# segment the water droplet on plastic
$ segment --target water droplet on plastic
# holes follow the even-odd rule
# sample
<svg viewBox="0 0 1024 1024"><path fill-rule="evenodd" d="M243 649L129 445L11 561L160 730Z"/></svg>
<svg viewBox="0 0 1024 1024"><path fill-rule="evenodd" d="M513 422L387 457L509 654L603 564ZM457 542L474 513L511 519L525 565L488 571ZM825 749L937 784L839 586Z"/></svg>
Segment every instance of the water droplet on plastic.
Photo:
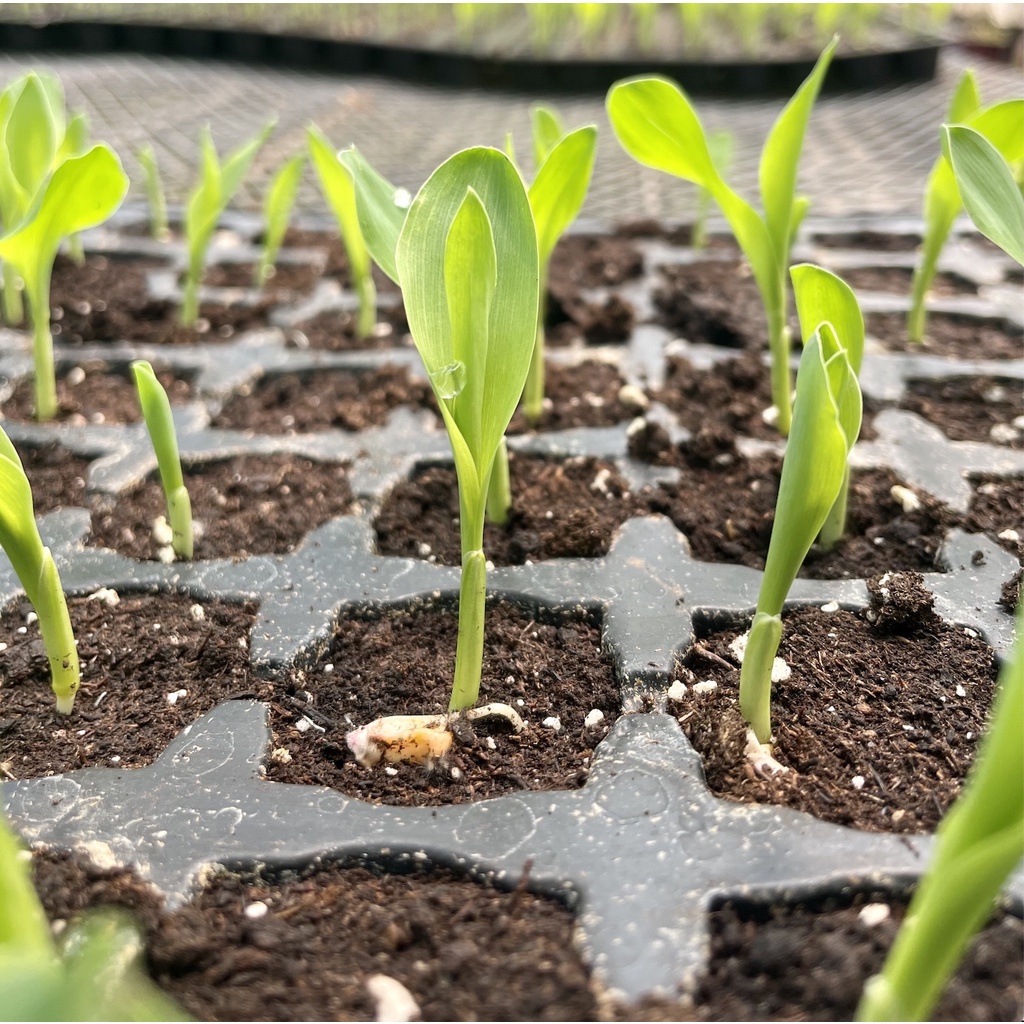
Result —
<svg viewBox="0 0 1024 1024"><path fill-rule="evenodd" d="M455 361L430 374L431 381L438 395L442 399L448 400L456 398L465 386L466 370L465 365L460 361Z"/></svg>

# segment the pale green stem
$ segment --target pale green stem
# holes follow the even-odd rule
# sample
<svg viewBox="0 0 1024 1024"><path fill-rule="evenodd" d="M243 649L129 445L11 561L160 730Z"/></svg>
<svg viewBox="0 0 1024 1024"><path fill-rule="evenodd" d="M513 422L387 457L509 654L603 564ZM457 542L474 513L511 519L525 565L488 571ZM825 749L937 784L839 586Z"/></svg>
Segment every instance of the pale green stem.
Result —
<svg viewBox="0 0 1024 1024"><path fill-rule="evenodd" d="M499 526L506 525L511 504L511 493L507 446L505 438L503 436L496 453L487 489L487 519Z"/></svg>
<svg viewBox="0 0 1024 1024"><path fill-rule="evenodd" d="M56 697L56 708L62 714L69 714L72 710L80 683L80 669L78 655L65 597L54 561L48 548L44 548L38 591L32 603L38 616L43 643L51 668L52 688Z"/></svg>
<svg viewBox="0 0 1024 1024"><path fill-rule="evenodd" d="M771 672L781 639L782 629L781 616L758 611L753 620L742 662L739 695L741 713L761 743L769 743L772 734L770 712L771 688Z"/></svg>
<svg viewBox="0 0 1024 1024"><path fill-rule="evenodd" d="M10 265L3 267L3 309L4 321L11 327L16 327L22 324L24 320L24 308L21 282L13 268Z"/></svg>
<svg viewBox="0 0 1024 1024"><path fill-rule="evenodd" d="M459 711L473 706L478 700L482 670L486 592L486 560L483 550L464 552L460 587L457 648L453 687L449 707L449 711Z"/></svg>
<svg viewBox="0 0 1024 1024"><path fill-rule="evenodd" d="M697 209L691 233L691 247L696 251L703 251L707 244L707 222L711 207L712 195L706 188L698 187L697 200Z"/></svg>
<svg viewBox="0 0 1024 1024"><path fill-rule="evenodd" d="M167 492L168 519L172 532L172 548L180 559L191 560L193 556L193 525L190 498L186 487L183 485Z"/></svg>
<svg viewBox="0 0 1024 1024"><path fill-rule="evenodd" d="M185 280L181 307L179 315L180 323L186 327L194 327L198 319L199 311L199 282L202 272L202 268L190 268Z"/></svg>
<svg viewBox="0 0 1024 1024"><path fill-rule="evenodd" d="M67 237L68 255L79 266L85 265L85 255L83 246L80 235L76 233Z"/></svg>
<svg viewBox="0 0 1024 1024"><path fill-rule="evenodd" d="M544 316L541 312L523 398L524 411L529 427L536 429L542 417L545 388L545 343Z"/></svg>
<svg viewBox="0 0 1024 1024"><path fill-rule="evenodd" d="M949 232L933 229L926 233L922 250L920 263L915 267L912 281L911 304L908 316L907 328L909 341L918 343L922 342L925 334L927 320L926 299L935 277L939 258Z"/></svg>
<svg viewBox="0 0 1024 1024"><path fill-rule="evenodd" d="M372 336L376 321L376 292L371 272L367 270L355 283L359 302L358 329L360 338L366 338Z"/></svg>
<svg viewBox="0 0 1024 1024"><path fill-rule="evenodd" d="M269 276L269 272L272 265L269 251L265 249L258 262L255 268L253 278L253 287L258 290L263 288Z"/></svg>
<svg viewBox="0 0 1024 1024"><path fill-rule="evenodd" d="M850 476L849 463L844 466L843 481L836 499L819 533L818 542L825 550L831 550L845 535Z"/></svg>
<svg viewBox="0 0 1024 1024"><path fill-rule="evenodd" d="M771 357L771 389L773 403L778 411L776 426L782 436L788 436L792 418L792 376L789 364L791 348L791 333L785 322L785 305L780 308L769 312L769 338Z"/></svg>
<svg viewBox="0 0 1024 1024"><path fill-rule="evenodd" d="M49 285L48 280L44 287L40 287L38 296L29 289L29 300L33 326L33 351L35 386L35 416L38 421L50 420L56 417L58 409L52 336L50 330Z"/></svg>

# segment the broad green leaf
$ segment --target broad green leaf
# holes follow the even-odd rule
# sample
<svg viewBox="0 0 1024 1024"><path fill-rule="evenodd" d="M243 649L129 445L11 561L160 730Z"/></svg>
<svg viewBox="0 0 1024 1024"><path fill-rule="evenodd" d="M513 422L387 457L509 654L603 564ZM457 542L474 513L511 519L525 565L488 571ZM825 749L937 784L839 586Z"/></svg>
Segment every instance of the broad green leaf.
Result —
<svg viewBox="0 0 1024 1024"><path fill-rule="evenodd" d="M956 86L951 98L947 114L947 120L953 122L962 122L974 115L980 107L981 101L974 72L968 69L963 72Z"/></svg>
<svg viewBox="0 0 1024 1024"><path fill-rule="evenodd" d="M978 230L993 241L1019 263L1024 264L1024 199L1006 163L995 148L977 130L964 126L944 126L947 148L963 204Z"/></svg>
<svg viewBox="0 0 1024 1024"><path fill-rule="evenodd" d="M529 189L529 198L537 229L540 261L545 265L562 234L577 216L584 202L590 182L596 149L597 129L592 126L580 128L565 136L550 150Z"/></svg>
<svg viewBox="0 0 1024 1024"><path fill-rule="evenodd" d="M52 169L60 138L47 90L39 76L33 73L27 76L23 86L11 105L4 127L3 146L10 169L11 180L16 191L18 208L14 213L14 217L23 216ZM8 228L16 226L13 219Z"/></svg>
<svg viewBox="0 0 1024 1024"><path fill-rule="evenodd" d="M1014 163L1024 158L1024 99L1014 99L997 103L977 113L967 121L967 125L979 133L990 142L1008 163Z"/></svg>
<svg viewBox="0 0 1024 1024"><path fill-rule="evenodd" d="M30 289L45 282L48 288L50 271L61 239L105 221L120 204L128 188L128 179L117 156L106 145L97 145L82 156L68 159L55 170L37 200L33 210L19 228L0 239L0 257L14 264Z"/></svg>
<svg viewBox="0 0 1024 1024"><path fill-rule="evenodd" d="M358 211L355 186L347 168L341 163L332 146L315 126L310 126L306 132L311 158L325 195L338 222L354 277L361 278L370 273L370 254L362 233Z"/></svg>
<svg viewBox="0 0 1024 1024"><path fill-rule="evenodd" d="M762 152L759 170L760 187L766 224L780 263L784 263L787 256L792 223L792 210L799 162L809 117L839 40L835 37L821 54L813 70L780 114L768 135Z"/></svg>
<svg viewBox="0 0 1024 1024"><path fill-rule="evenodd" d="M372 258L391 279L397 283L398 273L395 263L395 252L411 199L406 191L395 187L376 171L353 145L339 154L338 158L348 171L355 185L360 228Z"/></svg>
<svg viewBox="0 0 1024 1024"><path fill-rule="evenodd" d="M812 264L800 264L790 269L802 336L809 337L823 321L831 324L841 345L846 349L850 364L855 374L859 375L863 357L865 328L862 314L854 292L841 278L827 270Z"/></svg>
<svg viewBox="0 0 1024 1024"><path fill-rule="evenodd" d="M452 225L472 188L490 223L495 255L495 284L488 317L487 343L478 437L472 451L479 470L489 471L490 463L521 395L534 344L538 311L539 271L536 236L526 191L516 169L502 152L487 148L474 148L455 154L432 174L412 203L396 248L396 264L412 335L432 381L457 362L446 287L446 250Z"/></svg>
<svg viewBox="0 0 1024 1024"><path fill-rule="evenodd" d="M549 108L538 106L531 109L534 166L536 174L551 152L565 134L564 128L556 113Z"/></svg>

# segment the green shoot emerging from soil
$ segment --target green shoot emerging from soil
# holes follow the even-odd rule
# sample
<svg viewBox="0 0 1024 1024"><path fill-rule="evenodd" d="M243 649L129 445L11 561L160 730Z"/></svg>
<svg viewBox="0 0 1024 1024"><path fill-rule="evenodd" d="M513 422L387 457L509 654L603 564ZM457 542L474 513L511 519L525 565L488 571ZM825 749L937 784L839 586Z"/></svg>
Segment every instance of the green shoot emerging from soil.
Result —
<svg viewBox="0 0 1024 1024"><path fill-rule="evenodd" d="M150 214L150 231L153 238L160 241L170 238L165 195L153 147L148 144L139 149L135 155L143 171Z"/></svg>
<svg viewBox="0 0 1024 1024"><path fill-rule="evenodd" d="M922 342L925 335L927 314L925 302L936 273L941 252L963 205L955 176L945 153L940 153L927 181L924 199L925 232L919 261L914 271L910 311L908 317L908 336L911 341ZM1024 119L1024 100L1017 99L1001 102L986 108L981 107L980 98L973 73L966 70L955 89L945 120L972 128L990 142L1008 163L1014 164L1024 159L1024 133L1020 130Z"/></svg>
<svg viewBox="0 0 1024 1024"><path fill-rule="evenodd" d="M52 683L58 712L68 714L72 711L80 682L79 659L64 593L55 563L49 549L43 545L35 519L31 488L16 450L4 431L0 428L0 542L37 615L44 647L50 664Z"/></svg>
<svg viewBox="0 0 1024 1024"><path fill-rule="evenodd" d="M75 233L103 222L118 208L128 188L128 180L116 155L105 145L97 145L83 155L66 159L57 166L42 185L30 209L18 225L0 240L0 257L24 279L33 327L33 353L35 368L35 416L41 420L53 418L57 412L57 402L52 337L50 330L50 286L53 263L62 240Z"/></svg>
<svg viewBox="0 0 1024 1024"><path fill-rule="evenodd" d="M990 724L962 792L938 828L933 858L915 893L880 974L868 980L856 1017L861 1021L919 1021L932 1019L934 1007L970 940L991 913L1002 884L1024 857L1024 746L1021 742L1021 724L1024 720L1024 605L1018 608L1016 647L1001 671Z"/></svg>
<svg viewBox="0 0 1024 1024"><path fill-rule="evenodd" d="M597 131L595 126L586 126L567 133L554 111L539 106L532 111L534 164L536 173L528 192L537 232L540 266L541 298L535 347L524 393L524 412L529 423L536 427L541 417L544 397L545 301L549 260L558 240L578 215L589 187L596 151Z"/></svg>
<svg viewBox="0 0 1024 1024"><path fill-rule="evenodd" d="M170 403L166 393L148 361L138 360L132 363L132 370L143 415L153 446L166 499L171 536L171 547L175 556L189 561L193 556L193 526L190 498L184 483L176 435Z"/></svg>
<svg viewBox="0 0 1024 1024"><path fill-rule="evenodd" d="M945 146L965 208L978 230L995 243L1020 264L1024 265L1024 199L1008 165L998 151L977 130L961 125L944 125L943 129Z"/></svg>
<svg viewBox="0 0 1024 1024"><path fill-rule="evenodd" d="M96 1020L164 1021L190 1019L148 980L140 965L143 947L138 931L123 915L106 912L89 915L83 922L71 925L57 946L43 908L32 886L31 854L24 850L5 820L0 815L0 993L5 1019L31 1021Z"/></svg>
<svg viewBox="0 0 1024 1024"><path fill-rule="evenodd" d="M318 175L323 193L335 216L346 252L353 285L359 298L358 336L366 338L371 335L376 322L376 293L372 275L371 256L363 236L356 204L355 186L348 170L327 140L316 126L310 126L307 132L308 146L311 161Z"/></svg>
<svg viewBox="0 0 1024 1024"><path fill-rule="evenodd" d="M180 322L187 327L195 327L199 311L199 286L204 273L208 247L219 219L244 178L257 154L273 130L274 122L270 122L257 136L245 143L221 163L208 125L204 126L201 137L201 161L199 182L190 195L186 208L185 229L188 259L180 317Z"/></svg>
<svg viewBox="0 0 1024 1024"><path fill-rule="evenodd" d="M862 404L856 373L838 332L846 326L820 320L805 345L799 368L792 429L784 457L774 523L759 597L742 664L740 687L740 708L756 740L751 746L755 767L779 770L766 747L771 741L770 697L773 667L782 632L782 611L787 594L810 547L832 513L847 476L847 458L860 430ZM794 277L794 284L815 287L827 295L827 283L812 273L818 268L802 268L803 273ZM822 305L844 313L841 301ZM805 296L805 310L809 312L810 300Z"/></svg>
<svg viewBox="0 0 1024 1024"><path fill-rule="evenodd" d="M401 286L412 335L421 355L449 434L458 478L462 559L456 663L449 711L456 714L472 708L478 699L482 666L487 562L483 549L484 519L490 480L505 431L521 395L531 359L537 326L539 265L536 233L526 189L512 161L498 150L480 147L462 151L445 162L425 183L406 213L395 189L379 176L354 149L341 155L356 184L361 225L373 258ZM376 745L395 751L408 744L394 738L387 718L350 735L352 750L363 750L370 728ZM356 754L363 763L374 764L373 755Z"/></svg>
<svg viewBox="0 0 1024 1024"><path fill-rule="evenodd" d="M674 82L652 76L615 83L607 96L607 109L611 125L622 147L640 163L689 180L708 190L723 213L748 260L765 305L772 362L772 397L778 413L777 426L782 434L789 434L791 415L790 339L786 308L786 280L791 242L808 207L808 201L795 195L798 164L809 117L838 41L834 39L820 56L813 70L774 123L762 151L759 172L763 217L725 183L712 157L705 132L690 101Z"/></svg>
<svg viewBox="0 0 1024 1024"><path fill-rule="evenodd" d="M261 288L272 275L278 252L282 244L298 191L306 157L299 155L286 162L273 177L264 201L264 214L265 222L263 251L254 275L254 287Z"/></svg>
<svg viewBox="0 0 1024 1024"><path fill-rule="evenodd" d="M697 208L694 218L691 236L691 247L699 252L707 248L707 223L714 197L709 189L703 186L698 186ZM727 176L732 163L734 138L730 132L717 132L708 136L707 140L709 155L720 177L724 180Z"/></svg>

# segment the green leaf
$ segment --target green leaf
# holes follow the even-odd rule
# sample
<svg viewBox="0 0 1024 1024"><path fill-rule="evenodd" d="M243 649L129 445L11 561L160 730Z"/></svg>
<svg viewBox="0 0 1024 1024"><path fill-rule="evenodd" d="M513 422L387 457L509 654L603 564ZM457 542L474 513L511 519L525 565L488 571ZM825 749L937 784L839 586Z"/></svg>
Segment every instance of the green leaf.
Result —
<svg viewBox="0 0 1024 1024"><path fill-rule="evenodd" d="M9 167L9 181L17 207L9 213L5 211L5 217L10 218L7 228L13 228L20 217L24 215L52 169L60 139L47 88L37 74L30 73L15 96L7 114L3 132L4 161Z"/></svg>
<svg viewBox="0 0 1024 1024"><path fill-rule="evenodd" d="M968 69L963 72L956 86L951 98L947 114L947 121L956 122L962 122L974 115L980 107L981 101L974 72Z"/></svg>
<svg viewBox="0 0 1024 1024"><path fill-rule="evenodd" d="M788 253L792 221L792 208L795 192L798 167L809 117L838 43L835 37L823 51L810 74L780 114L768 135L762 152L759 170L759 179L766 224L779 261L784 266Z"/></svg>
<svg viewBox="0 0 1024 1024"><path fill-rule="evenodd" d="M993 145L974 129L964 126L948 125L944 127L946 145L963 203L976 227L1018 262L1024 264L1024 200L1007 164Z"/></svg>
<svg viewBox="0 0 1024 1024"><path fill-rule="evenodd" d="M545 265L562 234L577 216L584 202L590 182L596 150L597 132L596 127L588 126L577 129L564 137L552 147L529 189L529 198L537 229L540 263Z"/></svg>
<svg viewBox="0 0 1024 1024"><path fill-rule="evenodd" d="M243 144L225 160L221 170L221 186L223 199L222 206L226 206L239 187L261 147L265 144L276 124L276 118L269 122L256 136Z"/></svg>
<svg viewBox="0 0 1024 1024"><path fill-rule="evenodd" d="M552 109L540 106L531 109L534 166L536 174L547 159L551 151L565 134L564 128L556 113Z"/></svg>
<svg viewBox="0 0 1024 1024"><path fill-rule="evenodd" d="M20 461L4 455L0 457L0 543L33 606L36 601L39 569L43 556L43 546L35 520L31 488Z"/></svg>
<svg viewBox="0 0 1024 1024"><path fill-rule="evenodd" d="M257 271L256 280L257 287L261 285L275 261L286 232L289 218L297 195L306 158L300 154L285 163L274 176L264 201L264 215L266 223L264 249Z"/></svg>
<svg viewBox="0 0 1024 1024"><path fill-rule="evenodd" d="M366 244L374 261L392 281L398 282L398 271L394 260L399 237L406 218L411 198L406 191L395 187L373 168L353 145L339 154L338 158L348 171L356 187L357 205L360 227Z"/></svg>
<svg viewBox="0 0 1024 1024"><path fill-rule="evenodd" d="M31 292L45 284L47 289L53 261L61 241L64 237L103 222L118 208L128 188L128 179L117 156L106 145L97 145L82 156L68 159L54 171L29 215L19 228L0 239L0 257L15 265Z"/></svg>
<svg viewBox="0 0 1024 1024"><path fill-rule="evenodd" d="M461 329L459 335L450 320L448 292L457 255L448 251L450 233L471 188L489 222L493 240L495 282L487 317L486 353L473 355L465 371L483 374L482 390L467 381L468 393L479 397L480 411L471 413L467 402L454 402L454 414L480 424L470 451L484 483L495 452L521 395L534 344L538 311L539 271L536 235L526 191L516 169L502 152L487 148L473 148L456 154L438 168L420 190L410 209L398 241L396 263L412 334L432 382L457 362L455 338L459 336L460 354L466 355ZM472 262L485 248L474 228L472 253L460 263L466 274L482 272ZM456 421L464 434L464 423Z"/></svg>
<svg viewBox="0 0 1024 1024"><path fill-rule="evenodd" d="M55 160L58 164L71 157L78 156L85 152L88 147L89 124L87 116L80 112L69 122Z"/></svg>
<svg viewBox="0 0 1024 1024"><path fill-rule="evenodd" d="M12 954L48 961L54 960L56 955L48 921L33 888L30 858L23 857L24 847L0 814L0 965L6 957ZM5 1014L10 1008L4 1003ZM0 966L0 977L5 970Z"/></svg>
<svg viewBox="0 0 1024 1024"><path fill-rule="evenodd" d="M841 278L827 270L811 264L801 264L791 268L790 273L793 284L802 336L809 337L823 321L831 324L840 343L846 350L850 364L855 374L859 375L863 359L865 327L863 317L854 292Z"/></svg>

